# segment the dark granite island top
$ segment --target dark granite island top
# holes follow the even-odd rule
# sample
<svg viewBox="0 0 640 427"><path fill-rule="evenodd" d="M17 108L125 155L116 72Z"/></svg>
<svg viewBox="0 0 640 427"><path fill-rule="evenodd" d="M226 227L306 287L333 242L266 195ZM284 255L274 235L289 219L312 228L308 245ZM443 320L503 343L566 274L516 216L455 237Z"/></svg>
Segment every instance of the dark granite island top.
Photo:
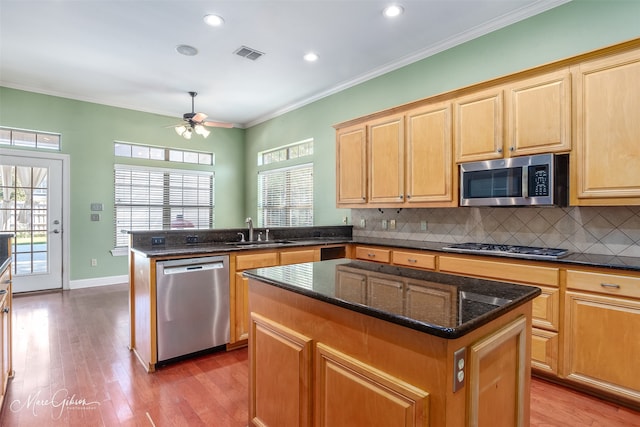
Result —
<svg viewBox="0 0 640 427"><path fill-rule="evenodd" d="M442 338L455 339L468 333L533 299L541 293L540 288L391 266L372 262L342 259L327 261L256 269L243 272L245 276L297 293Z"/></svg>

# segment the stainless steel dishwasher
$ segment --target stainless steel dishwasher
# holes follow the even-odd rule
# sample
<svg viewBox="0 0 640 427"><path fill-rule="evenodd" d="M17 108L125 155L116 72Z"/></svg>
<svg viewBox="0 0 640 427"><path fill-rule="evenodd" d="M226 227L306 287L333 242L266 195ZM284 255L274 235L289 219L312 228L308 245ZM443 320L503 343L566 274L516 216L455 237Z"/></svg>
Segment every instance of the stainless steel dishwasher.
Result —
<svg viewBox="0 0 640 427"><path fill-rule="evenodd" d="M161 261L156 263L157 313L157 334L158 362L166 361L174 358L209 349L228 343L230 338L229 256L206 257Z"/></svg>

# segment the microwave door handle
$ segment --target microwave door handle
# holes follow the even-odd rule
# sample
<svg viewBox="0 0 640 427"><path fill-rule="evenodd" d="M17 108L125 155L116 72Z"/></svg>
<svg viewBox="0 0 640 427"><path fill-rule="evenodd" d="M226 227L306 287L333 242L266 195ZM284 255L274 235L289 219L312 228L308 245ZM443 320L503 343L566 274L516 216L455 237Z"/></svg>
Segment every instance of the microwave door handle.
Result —
<svg viewBox="0 0 640 427"><path fill-rule="evenodd" d="M527 198L529 197L528 192L529 181L528 172L528 166L527 168L526 166L522 168L522 196L523 198Z"/></svg>

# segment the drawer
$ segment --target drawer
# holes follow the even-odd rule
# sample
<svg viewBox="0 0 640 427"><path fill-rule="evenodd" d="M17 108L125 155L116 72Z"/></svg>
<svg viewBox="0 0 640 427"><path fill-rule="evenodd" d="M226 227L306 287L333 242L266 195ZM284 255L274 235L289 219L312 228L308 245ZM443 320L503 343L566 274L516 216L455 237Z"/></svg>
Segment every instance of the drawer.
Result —
<svg viewBox="0 0 640 427"><path fill-rule="evenodd" d="M533 300L532 319L533 326L551 330L558 331L559 323L559 309L560 305L559 292L558 288L539 286L542 292L541 294Z"/></svg>
<svg viewBox="0 0 640 427"><path fill-rule="evenodd" d="M258 253L239 255L236 256L236 271L255 268L274 266L278 265L278 252L262 252Z"/></svg>
<svg viewBox="0 0 640 427"><path fill-rule="evenodd" d="M404 266L433 270L435 269L435 256L418 252L406 251L400 251L394 250L392 253L392 260L393 264Z"/></svg>
<svg viewBox="0 0 640 427"><path fill-rule="evenodd" d="M284 265L310 262L319 261L319 257L315 256L320 250L312 249L305 250L300 250L284 251L280 253L280 265Z"/></svg>
<svg viewBox="0 0 640 427"><path fill-rule="evenodd" d="M558 333L532 328L531 348L532 368L558 375Z"/></svg>
<svg viewBox="0 0 640 427"><path fill-rule="evenodd" d="M559 285L559 268L537 266L515 263L480 260L460 257L439 256L439 270L443 272L448 272L460 274L468 276L475 276L510 282L525 283L558 287Z"/></svg>
<svg viewBox="0 0 640 427"><path fill-rule="evenodd" d="M355 258L363 260L375 261L385 263L390 263L390 256L391 250L379 248L362 246L357 246L355 250Z"/></svg>
<svg viewBox="0 0 640 427"><path fill-rule="evenodd" d="M636 277L580 271L568 270L566 274L567 288L577 290L594 292L606 294L640 299L640 278Z"/></svg>

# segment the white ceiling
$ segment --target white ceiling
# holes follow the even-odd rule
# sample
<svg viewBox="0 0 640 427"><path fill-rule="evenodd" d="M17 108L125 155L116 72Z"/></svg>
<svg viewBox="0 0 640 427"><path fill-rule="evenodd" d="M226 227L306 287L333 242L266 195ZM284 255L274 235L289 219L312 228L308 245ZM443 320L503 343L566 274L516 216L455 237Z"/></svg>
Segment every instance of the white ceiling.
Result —
<svg viewBox="0 0 640 427"><path fill-rule="evenodd" d="M208 114L210 119L234 123L241 127L250 126L340 90L565 3L570 0L397 0L406 9L404 14L392 20L383 17L381 10L394 0L244 0L222 1L158 0L0 0L0 85L8 87L177 117L192 109L188 91L196 91L195 110ZM266 53L260 59L252 61L233 54L242 45ZM220 27L208 27L202 20L205 14L219 14L226 23ZM175 49L180 44L193 45L200 53L191 57L178 54ZM306 63L301 57L308 51L314 51L321 57L316 63Z"/></svg>

